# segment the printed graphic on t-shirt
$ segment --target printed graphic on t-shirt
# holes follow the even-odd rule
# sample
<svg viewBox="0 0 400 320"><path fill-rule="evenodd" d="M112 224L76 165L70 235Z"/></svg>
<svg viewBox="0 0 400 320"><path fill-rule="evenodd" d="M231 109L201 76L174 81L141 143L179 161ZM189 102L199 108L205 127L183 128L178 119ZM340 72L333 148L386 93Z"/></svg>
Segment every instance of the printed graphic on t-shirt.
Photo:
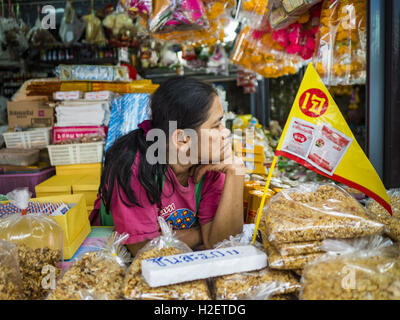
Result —
<svg viewBox="0 0 400 320"><path fill-rule="evenodd" d="M188 209L184 208L185 209L178 209L172 212L171 213L169 209L174 208L175 210L175 206L176 205L172 204L167 207L161 210L160 215L173 227L171 228L179 230L188 229L193 226L193 225L196 221L196 214L192 211Z"/></svg>

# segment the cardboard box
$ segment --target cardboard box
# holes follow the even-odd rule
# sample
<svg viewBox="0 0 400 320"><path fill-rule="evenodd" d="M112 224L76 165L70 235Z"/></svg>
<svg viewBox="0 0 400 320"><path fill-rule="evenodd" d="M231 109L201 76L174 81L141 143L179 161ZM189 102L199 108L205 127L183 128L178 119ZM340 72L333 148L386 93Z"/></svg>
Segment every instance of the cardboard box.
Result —
<svg viewBox="0 0 400 320"><path fill-rule="evenodd" d="M14 128L18 127L25 128L31 128L52 127L54 123L54 109L47 106L43 100L39 100L35 101L9 101L7 104L8 120L9 128Z"/></svg>

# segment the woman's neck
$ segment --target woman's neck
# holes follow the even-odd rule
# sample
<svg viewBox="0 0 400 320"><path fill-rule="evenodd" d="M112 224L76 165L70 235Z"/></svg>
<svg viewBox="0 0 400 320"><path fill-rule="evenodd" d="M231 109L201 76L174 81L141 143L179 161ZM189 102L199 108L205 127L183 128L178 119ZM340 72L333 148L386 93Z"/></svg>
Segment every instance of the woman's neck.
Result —
<svg viewBox="0 0 400 320"><path fill-rule="evenodd" d="M188 186L188 182L190 174L190 168L193 166L190 164L186 165L176 164L169 164L169 165L173 171L181 185L185 186L186 187Z"/></svg>

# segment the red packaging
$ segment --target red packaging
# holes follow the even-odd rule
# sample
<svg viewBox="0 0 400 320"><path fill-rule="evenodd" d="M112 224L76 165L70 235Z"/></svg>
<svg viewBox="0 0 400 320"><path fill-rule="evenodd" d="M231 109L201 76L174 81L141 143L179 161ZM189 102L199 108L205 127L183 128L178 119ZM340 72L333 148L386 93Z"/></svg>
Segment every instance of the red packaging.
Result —
<svg viewBox="0 0 400 320"><path fill-rule="evenodd" d="M103 137L106 139L107 135L108 128L105 126L74 126L72 127L53 127L53 144L56 144L64 140L81 138L82 137L96 135Z"/></svg>

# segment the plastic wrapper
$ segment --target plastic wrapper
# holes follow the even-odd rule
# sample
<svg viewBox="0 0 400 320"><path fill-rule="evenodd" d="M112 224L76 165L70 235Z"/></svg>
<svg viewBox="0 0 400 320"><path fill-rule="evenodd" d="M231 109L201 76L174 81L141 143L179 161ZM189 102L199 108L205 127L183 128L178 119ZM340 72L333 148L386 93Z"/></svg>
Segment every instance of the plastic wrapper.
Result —
<svg viewBox="0 0 400 320"><path fill-rule="evenodd" d="M273 246L279 254L283 256L288 256L303 255L313 253L317 253L322 252L321 245L322 247L322 241L308 241L308 242L286 243L277 243Z"/></svg>
<svg viewBox="0 0 400 320"><path fill-rule="evenodd" d="M264 269L249 272L245 272L228 275L215 278L212 286L215 293L215 298L219 300L268 300L282 295L293 294L297 294L300 289L300 283L289 271L284 271L272 270L268 268L262 268ZM229 240L225 240L215 245L215 249L243 245L250 245L255 226L254 224L244 224L242 233L238 235L229 237ZM254 245L262 250L262 244L256 241Z"/></svg>
<svg viewBox="0 0 400 320"><path fill-rule="evenodd" d="M305 254L289 256L284 256L280 255L278 251L274 247L270 245L264 245L268 256L268 264L269 268L273 269L282 270L289 270L304 269L305 265L319 258L324 254L323 252L317 253Z"/></svg>
<svg viewBox="0 0 400 320"><path fill-rule="evenodd" d="M130 236L126 234L119 235L115 231L110 237L103 247L100 247L98 251L90 252L81 255L66 272L58 283L56 288L50 294L47 299L50 300L95 300L99 299L104 300L115 300L120 298L121 288L126 272L127 266L131 261L131 256L128 250L122 243Z"/></svg>
<svg viewBox="0 0 400 320"><path fill-rule="evenodd" d="M142 93L136 94L127 94L122 97L113 100L112 105L109 125L106 146L106 150L120 137L138 128L138 124L149 118L149 111L148 106L150 95Z"/></svg>
<svg viewBox="0 0 400 320"><path fill-rule="evenodd" d="M0 240L0 300L18 300L22 299L21 280L18 263L18 254L16 246L12 244L2 240Z"/></svg>
<svg viewBox="0 0 400 320"><path fill-rule="evenodd" d="M30 42L32 46L40 48L41 47L45 47L56 43L55 39L49 30L43 29L42 24L40 17L39 16L36 20L35 24L30 30L27 36L28 41Z"/></svg>
<svg viewBox="0 0 400 320"><path fill-rule="evenodd" d="M286 271L273 270L266 268L258 271L239 273L216 278L216 299L221 300L234 300L267 299L279 295L291 293L297 293L300 289L300 283L291 273Z"/></svg>
<svg viewBox="0 0 400 320"><path fill-rule="evenodd" d="M311 7L321 2L323 0L295 0L297 1L289 0L283 0L275 3L271 10L269 16L269 21L272 27L277 30L285 28L291 24L297 21L305 20L304 16L307 16Z"/></svg>
<svg viewBox="0 0 400 320"><path fill-rule="evenodd" d="M235 6L229 1L224 1L218 0L205 3L205 12L208 22L207 26L200 29L195 29L188 32L184 30L175 30L168 32L153 34L152 36L158 40L167 41L168 43L187 44L196 47L203 46L212 47L219 42L222 43L225 37L225 28L232 20L229 14L229 10Z"/></svg>
<svg viewBox="0 0 400 320"><path fill-rule="evenodd" d="M206 280L199 280L153 288L148 285L141 273L141 261L145 259L155 258L161 256L165 256L190 252L192 251L186 244L176 239L172 230L164 219L159 216L158 221L161 228L162 235L152 240L143 247L137 254L127 272L122 289L122 293L125 299L152 300L209 300L210 296Z"/></svg>
<svg viewBox="0 0 400 320"><path fill-rule="evenodd" d="M29 49L29 45L28 41L26 37L26 30L22 27L21 22L14 18L10 17L8 18L3 18L1 21L1 26L4 37L4 43L8 47L10 56L16 59L23 55L24 52Z"/></svg>
<svg viewBox="0 0 400 320"><path fill-rule="evenodd" d="M352 247L346 242L341 251L340 242L325 243L327 250L333 249L333 254L326 255L305 267L301 280L302 286L300 298L306 300L400 300L400 245L396 244L388 246L388 242L382 239L376 238L354 243Z"/></svg>
<svg viewBox="0 0 400 320"><path fill-rule="evenodd" d="M60 65L56 67L56 73L58 77L62 81L117 81L126 82L130 81L128 70L125 66L110 66L88 65Z"/></svg>
<svg viewBox="0 0 400 320"><path fill-rule="evenodd" d="M134 14L138 13L141 14L148 16L152 13L152 1L150 0L124 0L120 2L123 6L125 8L130 12Z"/></svg>
<svg viewBox="0 0 400 320"><path fill-rule="evenodd" d="M400 189L390 189L388 193L392 209L392 217L379 203L372 199L368 199L366 206L367 213L369 217L382 223L385 225L385 231L392 239L396 241L400 241Z"/></svg>
<svg viewBox="0 0 400 320"><path fill-rule="evenodd" d="M150 18L149 27L150 32L154 33L167 32L175 30L189 30L198 29L206 27L208 23L205 12L204 6L201 0L178 0L174 1L170 0L155 0L154 3L153 12Z"/></svg>
<svg viewBox="0 0 400 320"><path fill-rule="evenodd" d="M75 43L79 40L82 35L85 28L85 23L77 17L76 13L72 5L70 0L66 2L65 12L60 24L59 35L63 43L67 46L71 45Z"/></svg>
<svg viewBox="0 0 400 320"><path fill-rule="evenodd" d="M229 74L229 60L225 50L221 45L215 45L214 48L213 52L208 62L207 67L207 73L209 73L227 75Z"/></svg>
<svg viewBox="0 0 400 320"><path fill-rule="evenodd" d="M63 231L59 224L47 217L34 214L13 214L0 219L0 239L17 245L19 268L21 276L23 294L24 298L31 300L42 299L48 294L52 284L59 277L60 273L59 263L63 261ZM30 196L26 188L23 190L6 196L18 207L25 210Z"/></svg>
<svg viewBox="0 0 400 320"><path fill-rule="evenodd" d="M136 32L135 31L135 27L132 18L127 14L123 12L118 12L120 13L114 13L107 15L103 21L103 26L109 30L111 34L112 38L117 39L119 35L127 30L132 33Z"/></svg>
<svg viewBox="0 0 400 320"><path fill-rule="evenodd" d="M272 38L272 30L270 29L259 31L246 26L237 37L234 48L231 54L230 61L235 64L241 67L259 74L266 78L275 78L290 74L295 74L304 63L302 58L296 56L287 54L282 46Z"/></svg>
<svg viewBox="0 0 400 320"><path fill-rule="evenodd" d="M343 85L364 84L366 80L366 47L367 31L366 27L367 19L367 2L363 0L334 1L326 0L323 3L321 15L321 23L317 43L317 49L314 57L316 69L326 86L327 85Z"/></svg>
<svg viewBox="0 0 400 320"><path fill-rule="evenodd" d="M106 39L102 28L102 24L99 18L96 17L93 11L92 12L92 13L83 17L84 20L86 24L86 39L85 37L86 42L90 44L94 44L105 45L106 43Z"/></svg>
<svg viewBox="0 0 400 320"><path fill-rule="evenodd" d="M9 148L5 148L0 150L0 165L8 165L29 166L34 164L39 161L39 149L27 149Z"/></svg>
<svg viewBox="0 0 400 320"><path fill-rule="evenodd" d="M285 243L322 240L329 238L353 238L383 233L384 225L371 219L367 216L364 208L349 194L339 187L332 184L325 184L307 183L297 187L283 190L273 197L263 211L265 222L265 229L264 240L271 243Z"/></svg>

